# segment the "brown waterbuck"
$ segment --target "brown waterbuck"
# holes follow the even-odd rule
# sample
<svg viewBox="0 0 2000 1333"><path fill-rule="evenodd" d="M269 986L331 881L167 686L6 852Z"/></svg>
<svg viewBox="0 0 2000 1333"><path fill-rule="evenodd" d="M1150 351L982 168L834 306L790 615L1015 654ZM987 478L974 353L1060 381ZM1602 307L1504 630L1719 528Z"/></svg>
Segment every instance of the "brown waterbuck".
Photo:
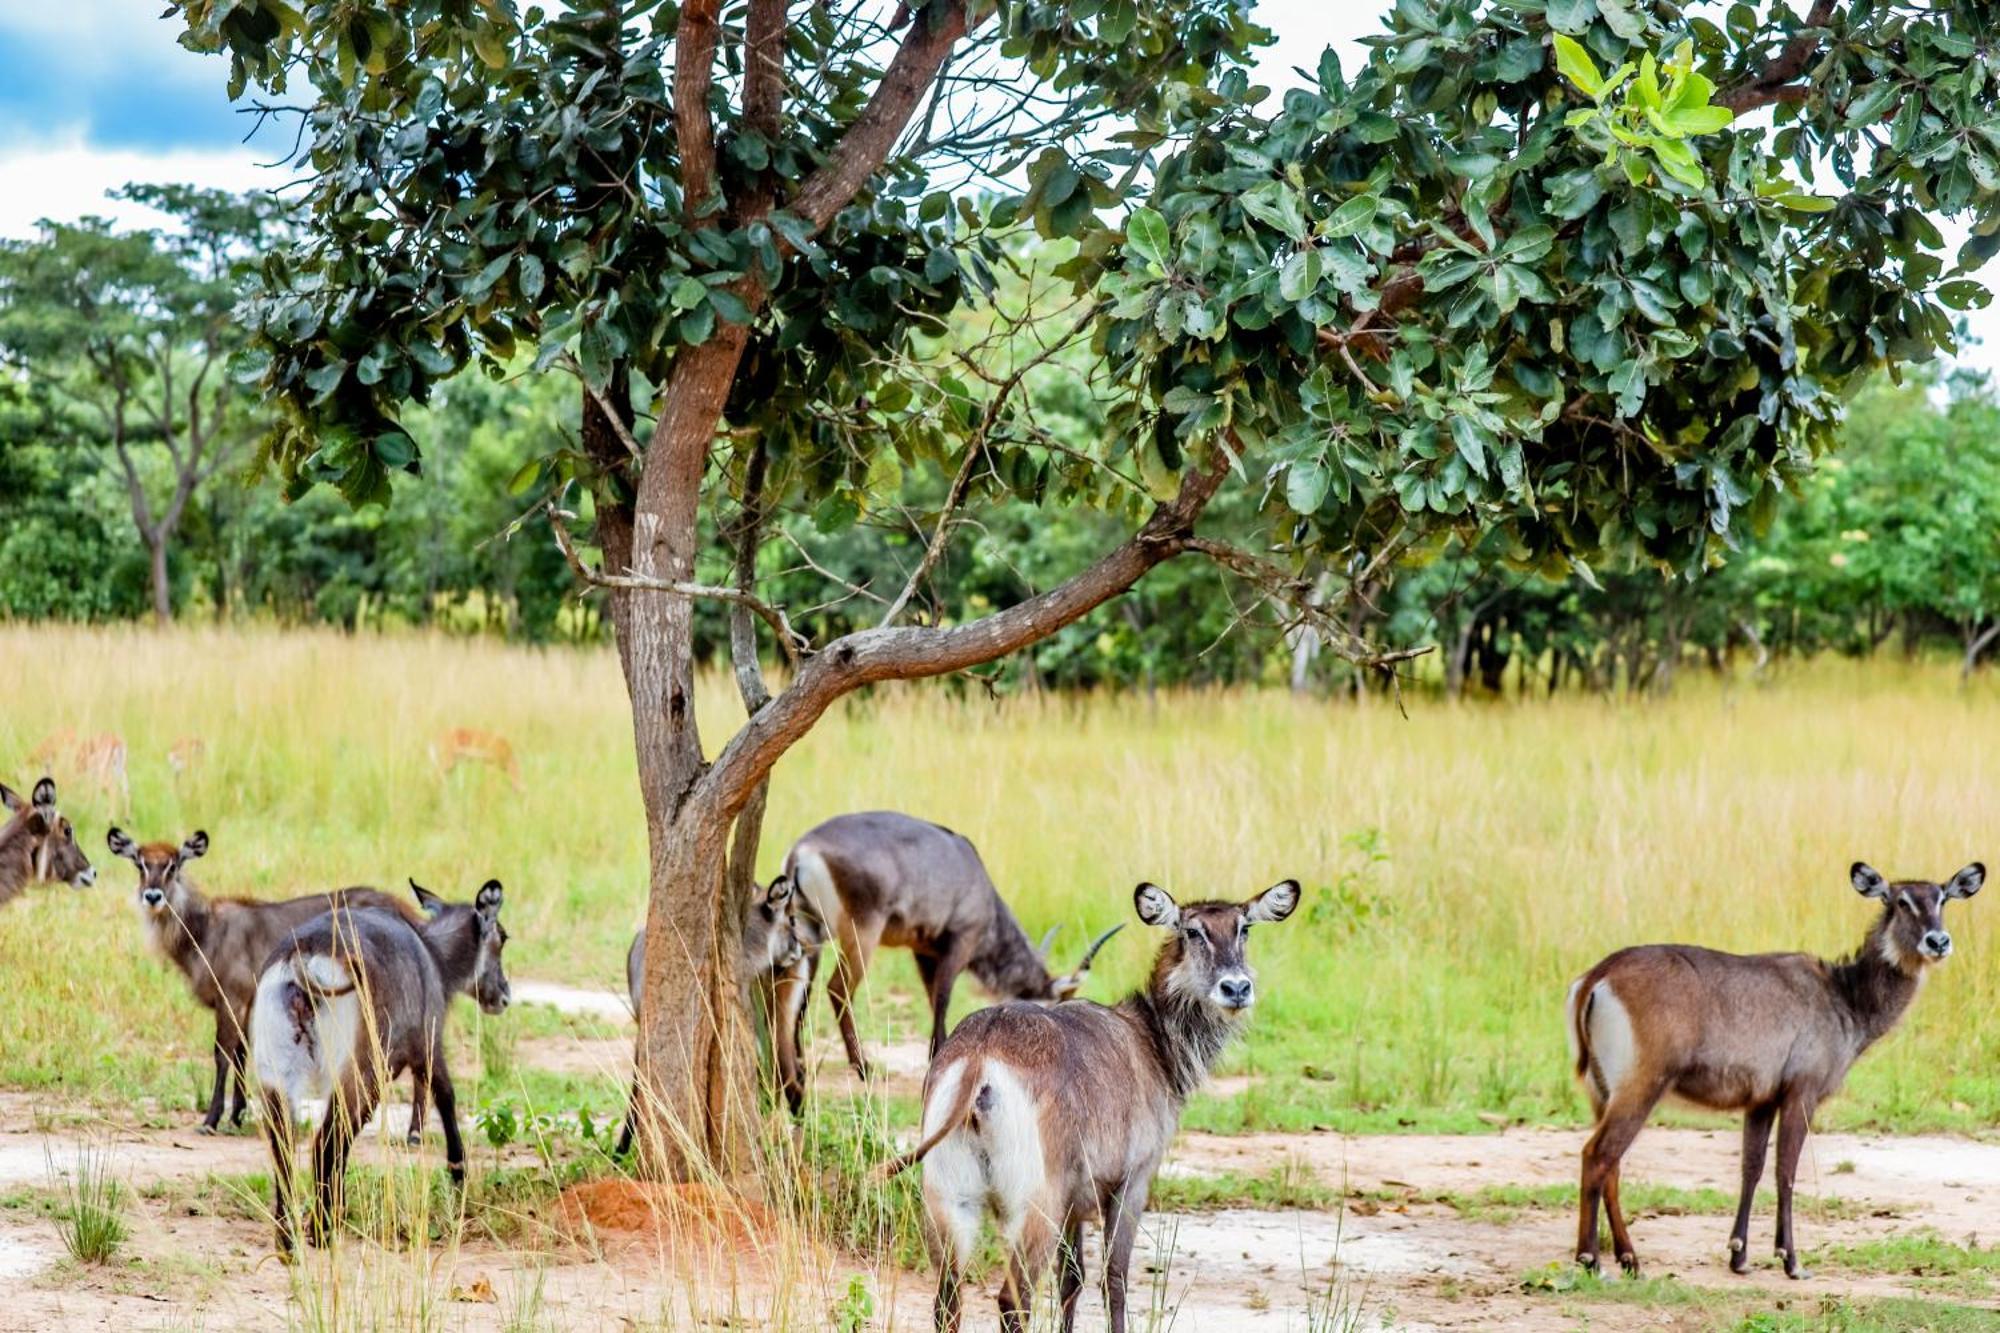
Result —
<svg viewBox="0 0 2000 1333"><path fill-rule="evenodd" d="M1691 946L1657 945L1625 949L1608 956L1571 985L1566 1018L1578 1077L1585 1085L1597 1122L1582 1154L1577 1262L1592 1270L1598 1264L1598 1210L1601 1199L1619 1261L1628 1273L1637 1274L1637 1259L1619 1202L1620 1162L1655 1105L1669 1093L1709 1109L1744 1112L1740 1199L1729 1244L1731 1269L1747 1272L1750 1213L1775 1120L1778 1125L1776 1250L1789 1277L1802 1278L1793 1226L1793 1193L1798 1164L1815 1107L1839 1089L1857 1057L1896 1025L1916 995L1927 969L1950 955L1952 944L1941 917L1945 901L1971 897L1983 886L1985 868L1973 862L1943 885L1924 881L1891 882L1859 861L1849 872L1856 892L1882 903L1881 913L1854 955L1833 964L1800 952L1741 956Z"/></svg>
<svg viewBox="0 0 2000 1333"><path fill-rule="evenodd" d="M811 979L807 954L818 951L825 940L820 922L798 909L798 899L782 875L769 886L755 888L747 910L742 941L743 970L771 1036L774 1053L781 1050L777 1035L781 1023L789 1023L793 1043L786 1049L796 1052L796 1037ZM628 997L636 1020L640 1010L646 934L637 931L628 950L627 967ZM794 1055L788 1068L781 1052L777 1057L779 1084L794 1114L802 1108L802 1084ZM620 1157L630 1151L636 1128L639 1087L635 1074L632 1097L615 1152Z"/></svg>
<svg viewBox="0 0 2000 1333"><path fill-rule="evenodd" d="M479 891L470 910L441 907L418 928L399 913L339 906L292 931L268 956L260 973L252 1019L252 1047L262 1091L265 1133L272 1153L277 1249L288 1257L294 1248L293 1175L296 1113L305 1098L327 1097L327 1112L313 1140L314 1193L307 1223L310 1243L323 1246L341 1212L346 1159L353 1137L372 1118L384 1084L411 1071L419 1104L434 1102L444 1133L448 1171L455 1187L464 1184L464 1152L442 1035L449 997L468 990L486 1014L502 1013L512 999L501 956L508 937L499 919L504 889L490 880Z"/></svg>
<svg viewBox="0 0 2000 1333"><path fill-rule="evenodd" d="M379 908L408 915L403 902L373 889L355 888L275 902L204 896L186 873L187 863L206 854L210 842L204 831L196 831L178 846L165 842L140 845L115 826L106 835L110 852L133 862L139 873L138 904L155 950L185 977L196 1000L215 1014L213 1089L200 1132L214 1134L222 1118L226 1088L231 1089L231 1121L240 1126L245 1109L244 1051L250 1012L261 964L286 933L338 905Z"/></svg>
<svg viewBox="0 0 2000 1333"><path fill-rule="evenodd" d="M854 1023L853 1003L877 946L909 948L915 956L932 1016L930 1054L934 1060L945 1039L947 1010L957 976L968 969L997 1000L1064 1000L1076 994L1098 949L1120 926L1097 937L1073 972L1055 975L1002 900L971 841L949 829L896 812L878 811L837 816L804 834L789 851L782 878L805 899L804 907L839 941L840 957L827 991L852 1067L862 1078L872 1077ZM797 1071L797 1024L779 1024L780 1063ZM808 954L807 987L817 966L817 950Z"/></svg>
<svg viewBox="0 0 2000 1333"><path fill-rule="evenodd" d="M1117 1005L1008 1003L974 1013L961 1022L935 1057L925 1083L921 1143L887 1168L890 1175L922 1160L925 1207L941 1254L935 1317L939 1330L956 1330L961 1322L961 1279L974 1257L983 1216L993 1213L1011 1262L999 1299L1004 1330L1025 1330L1035 1287L1052 1253L1060 1252L1058 1295L1063 1330L1071 1329L1083 1280L1081 1227L1092 1220L1102 1225L1106 1299L1111 1333L1124 1331L1130 1256L1152 1182L1186 1103L1237 1030L1256 996L1244 948L1252 925L1285 920L1297 907L1301 887L1289 879L1242 903L1208 901L1178 906L1167 891L1146 883L1134 890L1139 919L1173 933L1156 958L1149 983Z"/></svg>
<svg viewBox="0 0 2000 1333"><path fill-rule="evenodd" d="M28 800L4 784L0 784L0 804L8 814L0 826L0 906L35 882L68 883L81 889L95 882L96 872L77 845L72 824L58 810L55 783L45 776L35 785Z"/></svg>

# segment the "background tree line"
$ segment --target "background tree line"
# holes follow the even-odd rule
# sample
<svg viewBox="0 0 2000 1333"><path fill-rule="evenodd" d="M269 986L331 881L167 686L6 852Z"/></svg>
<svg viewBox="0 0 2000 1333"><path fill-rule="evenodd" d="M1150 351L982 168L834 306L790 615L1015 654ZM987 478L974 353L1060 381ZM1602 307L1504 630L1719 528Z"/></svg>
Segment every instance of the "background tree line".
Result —
<svg viewBox="0 0 2000 1333"><path fill-rule="evenodd" d="M163 231L119 231L92 219L0 248L0 355L0 615L28 619L114 620L154 613L340 627L423 626L537 642L607 640L610 631L541 525L513 526L528 507L513 482L523 463L578 433L575 382L557 371L457 380L408 420L429 484L394 473L395 503L354 507L324 487L290 495L257 459L258 395L224 365L240 337L229 317L236 271L283 229L270 202L175 187L132 187L177 219ZM1970 673L2000 636L2000 532L1988 517L2000 495L2000 407L1984 377L1928 373L1874 384L1849 408L1843 450L1763 514L1711 570L1690 578L1615 567L1554 579L1452 537L1388 566L1343 611L1355 631L1393 648L1435 645L1435 655L1405 675L1452 693L1667 689L1681 671L1831 653L1952 653ZM992 680L1062 688L1258 682L1329 692L1381 689L1385 683L1328 654L1290 612L1211 564L1167 564L1133 592L993 670ZM891 480L901 499L862 514L837 504L778 517L758 559L766 586L816 640L868 624L922 556L926 535L917 517L935 512L951 478L915 468ZM1118 521L1092 509L1037 506L1031 481L942 558L922 589L922 615L951 623L1015 603L1071 574L1116 536ZM1025 335L1009 318L1071 251L1021 235L1006 256L992 306L959 313L933 359L948 364L957 348ZM1070 347L1026 375L1033 414L1053 443L1087 450L1106 428L1082 352ZM1210 521L1247 541L1257 519L1248 499L1224 496ZM704 657L718 659L728 642L724 609L698 607ZM730 555L711 533L713 574L723 577Z"/></svg>

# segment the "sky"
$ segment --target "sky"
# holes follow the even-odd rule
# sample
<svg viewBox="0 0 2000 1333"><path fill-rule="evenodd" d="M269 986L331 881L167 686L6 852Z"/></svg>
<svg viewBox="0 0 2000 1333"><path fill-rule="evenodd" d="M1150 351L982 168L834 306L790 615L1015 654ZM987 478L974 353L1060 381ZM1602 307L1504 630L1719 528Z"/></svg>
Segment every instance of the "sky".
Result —
<svg viewBox="0 0 2000 1333"><path fill-rule="evenodd" d="M190 53L177 45L178 23L160 17L158 0L0 0L0 237L32 236L38 219L69 221L92 213L132 226L156 225L158 218L145 209L106 196L128 182L184 182L239 191L277 186L287 177L271 164L292 149L290 126L271 125L250 136L251 120L226 101L226 61ZM1324 47L1334 45L1345 69L1354 70L1366 56L1357 39L1376 30L1390 0L1266 0L1257 8L1257 19L1278 35L1259 65L1259 81L1277 89L1303 82L1293 69L1314 70ZM1964 364L2000 371L2000 304L1972 315L1973 332L1983 341L1966 349Z"/></svg>

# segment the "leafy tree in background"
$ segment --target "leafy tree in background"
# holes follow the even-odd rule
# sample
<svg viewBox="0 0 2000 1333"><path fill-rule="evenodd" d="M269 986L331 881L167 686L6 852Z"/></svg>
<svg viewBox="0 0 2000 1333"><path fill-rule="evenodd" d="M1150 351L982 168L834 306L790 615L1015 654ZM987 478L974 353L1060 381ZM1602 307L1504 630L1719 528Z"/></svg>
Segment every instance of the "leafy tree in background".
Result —
<svg viewBox="0 0 2000 1333"><path fill-rule="evenodd" d="M580 447L554 446L529 484L587 489L611 616L629 689L652 856L641 1073L649 1094L647 1160L668 1175L742 1164L753 1111L733 945L771 767L837 698L870 682L957 672L1047 640L1176 555L1198 552L1298 611L1342 651L1363 659L1318 580L1373 578L1405 552L1487 542L1515 567L1553 572L1629 557L1677 569L1709 563L1830 443L1841 396L1869 369L1950 345L1946 304L1985 298L1953 272L1925 210L1971 216L1978 259L1991 247L1999 172L1982 138L1994 17L1984 4L1730 7L1724 23L1638 0L1401 0L1352 80L1327 56L1312 87L1268 106L1241 64L1262 34L1232 0L933 0L897 8L592 0L555 10L447 0L174 0L191 46L228 53L233 93L252 85L309 103L305 237L264 264L249 361L282 411L271 455L295 491L330 482L358 501L386 499L392 472L420 467L403 415L468 366L573 365L582 378ZM1075 329L1097 353L1104 432L1085 452L1058 448L1021 404L1019 366L942 374L924 344L1005 258L995 232L1020 219L1076 241L1073 312L1049 313L1045 346ZM833 531L896 495L911 468L940 479L925 552L876 625L804 644L758 587L756 554L773 513L806 512ZM1123 521L1125 536L1061 584L953 625L899 623L963 516L1005 496L1058 510L1091 505ZM694 721L695 601L725 600L748 722L708 760ZM1196 530L1225 490L1262 517L1256 550ZM770 698L754 650L760 618L796 667ZM736 554L728 586L695 581L706 541ZM1029 189L988 209L978 192L1024 165ZM1732 125L1720 110L1769 106L1777 126Z"/></svg>
<svg viewBox="0 0 2000 1333"><path fill-rule="evenodd" d="M149 556L152 612L163 624L173 616L169 551L195 491L242 453L259 429L243 392L227 372L228 357L242 344L242 329L230 318L239 290L239 266L276 241L278 204L266 198L171 185L127 187L121 197L156 208L176 222L171 232L117 232L100 218L69 225L45 223L34 240L0 242L0 358L15 371L36 407L27 437L101 444L111 449L125 484L131 520ZM155 483L144 454L164 454L166 474Z"/></svg>

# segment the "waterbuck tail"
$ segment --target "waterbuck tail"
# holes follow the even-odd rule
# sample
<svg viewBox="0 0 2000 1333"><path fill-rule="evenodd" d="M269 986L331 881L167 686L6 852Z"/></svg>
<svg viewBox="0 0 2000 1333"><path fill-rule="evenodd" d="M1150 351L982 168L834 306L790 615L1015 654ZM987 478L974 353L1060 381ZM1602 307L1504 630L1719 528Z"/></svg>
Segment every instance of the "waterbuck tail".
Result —
<svg viewBox="0 0 2000 1333"><path fill-rule="evenodd" d="M1579 977L1568 990L1565 1006L1568 1043L1573 1063L1573 1076L1579 1079L1586 1077L1590 1062L1588 1023L1590 994L1584 990L1587 977Z"/></svg>
<svg viewBox="0 0 2000 1333"><path fill-rule="evenodd" d="M984 1070L975 1066L972 1060L947 1068L938 1077L948 1109L934 1121L927 1113L924 1122L932 1124L931 1130L914 1149L884 1164L880 1177L886 1182L921 1161L941 1142L966 1124L973 1112L975 1099L982 1087Z"/></svg>

